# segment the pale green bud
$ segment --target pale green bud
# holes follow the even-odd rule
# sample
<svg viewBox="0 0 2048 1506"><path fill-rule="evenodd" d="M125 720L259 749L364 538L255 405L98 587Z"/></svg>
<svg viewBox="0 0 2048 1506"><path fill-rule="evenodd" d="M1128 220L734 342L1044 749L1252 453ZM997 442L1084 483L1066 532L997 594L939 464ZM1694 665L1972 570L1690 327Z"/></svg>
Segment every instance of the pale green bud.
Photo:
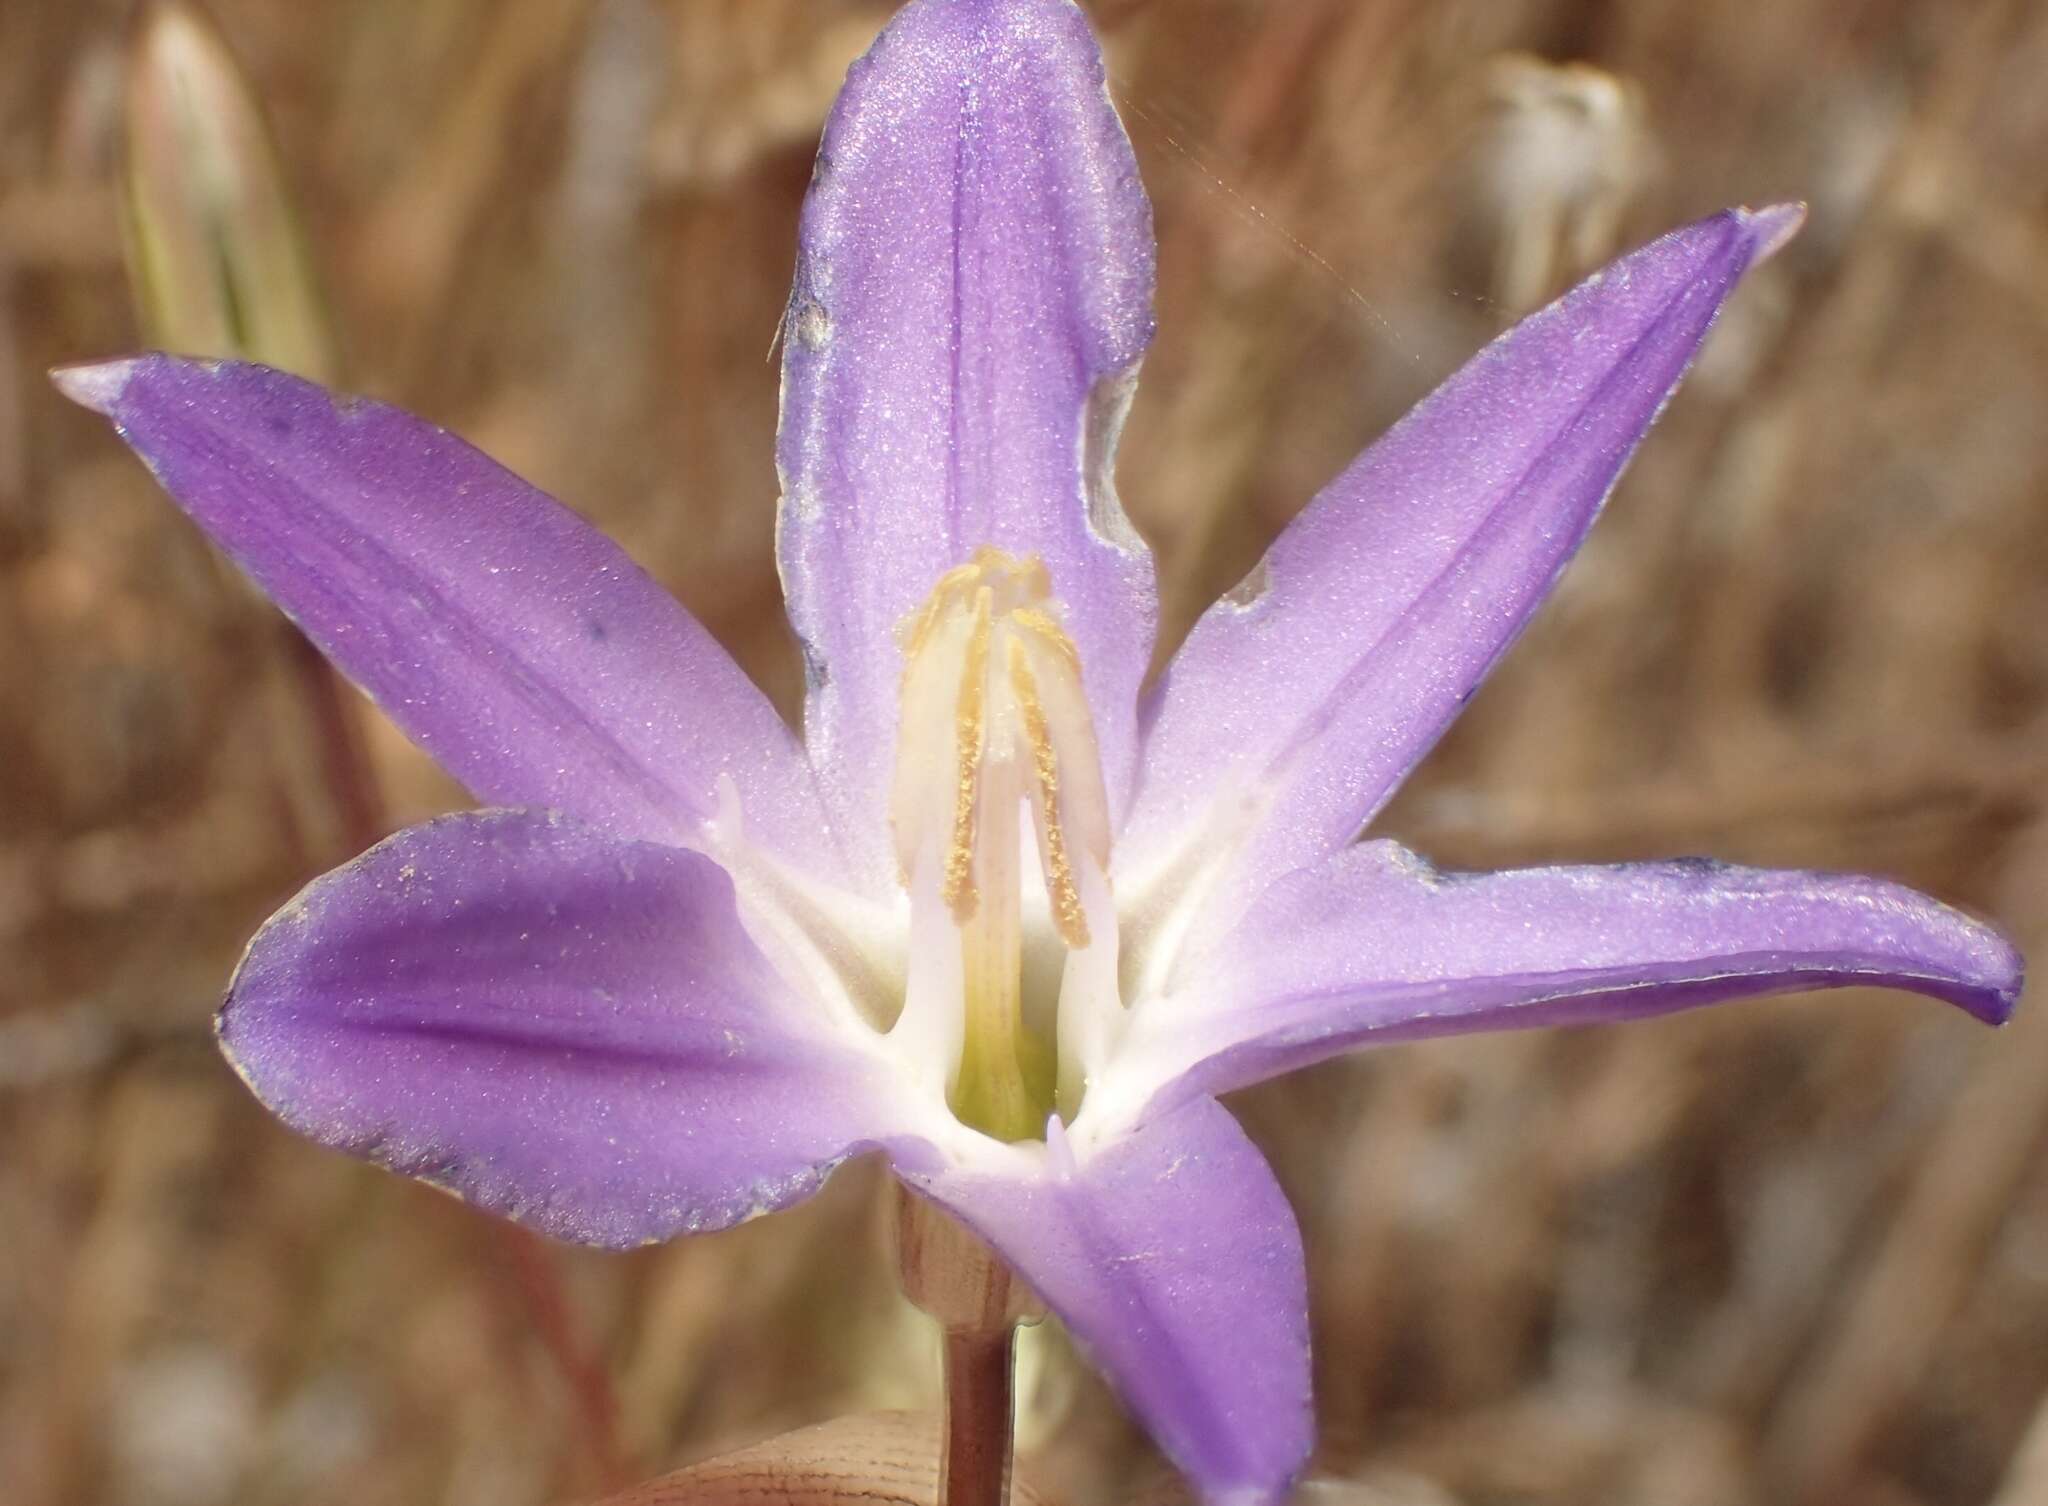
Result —
<svg viewBox="0 0 2048 1506"><path fill-rule="evenodd" d="M147 8L134 34L125 87L125 131L121 183L127 264L144 335L152 345L177 353L249 359L331 382L337 363L331 327L294 204L257 96L217 27L198 9L179 0L164 0Z"/></svg>

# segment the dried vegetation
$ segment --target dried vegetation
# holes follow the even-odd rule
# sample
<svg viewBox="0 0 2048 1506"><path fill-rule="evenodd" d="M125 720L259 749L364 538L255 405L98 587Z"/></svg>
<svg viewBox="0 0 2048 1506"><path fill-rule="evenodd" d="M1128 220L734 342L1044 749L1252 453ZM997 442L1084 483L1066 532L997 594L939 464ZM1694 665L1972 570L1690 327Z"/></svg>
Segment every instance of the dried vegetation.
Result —
<svg viewBox="0 0 2048 1506"><path fill-rule="evenodd" d="M1811 198L1809 232L1745 291L1550 610L1383 823L1450 865L1688 853L1893 873L1998 917L2032 950L2047 942L2048 480L2048 11L2015 1L1095 0L1159 213L1162 335L1123 452L1126 501L1158 548L1176 632L1345 457L1507 319L1629 243L1726 202ZM0 947L0 1492L12 1506L547 1502L843 1410L927 1400L927 1343L888 1289L871 1172L854 1171L798 1214L624 1259L553 1250L292 1139L257 1111L210 1048L206 1020L239 943L271 905L348 848L270 622L99 427L46 389L44 366L132 344L111 182L125 6L113 0L10 0L0 8ZM1439 1043L1321 1070L1242 1104L1297 1199L1310 1238L1329 1500L1432 1503L1950 1503L2048 1500L2048 1180L2048 1011L1993 1036L1921 1002L1854 994L1742 1005L1638 1028ZM787 705L796 684L770 557L775 334L810 143L839 74L882 8L830 0L220 0L218 11L272 109L342 329L352 383L445 421L593 515L701 613ZM1113 1500L1152 1466L1096 1386L1045 1345L1028 1421L1046 1478L1077 1502ZM451 806L459 792L366 717L394 821Z"/></svg>

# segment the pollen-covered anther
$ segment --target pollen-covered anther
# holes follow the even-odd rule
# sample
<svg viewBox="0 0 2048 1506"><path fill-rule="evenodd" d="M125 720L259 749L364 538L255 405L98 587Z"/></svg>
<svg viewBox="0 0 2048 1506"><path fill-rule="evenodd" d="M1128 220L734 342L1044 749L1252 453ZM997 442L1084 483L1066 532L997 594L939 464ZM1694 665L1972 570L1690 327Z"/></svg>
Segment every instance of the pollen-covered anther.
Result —
<svg viewBox="0 0 2048 1506"><path fill-rule="evenodd" d="M971 919L981 901L975 854L984 841L1006 842L1009 833L989 829L1029 811L1048 902L1060 937L1072 949L1088 945L1088 929L1073 868L1076 852L1085 852L1106 872L1109 853L1108 818L1094 733L1082 687L1079 651L1064 629L1044 563L983 546L968 562L943 574L924 603L903 622L898 637L906 657L892 811L898 856L906 885L919 857L944 822L942 895L961 923Z"/></svg>
<svg viewBox="0 0 2048 1506"><path fill-rule="evenodd" d="M1087 924L1066 844L1064 831L1058 816L1060 788L1059 760L1027 653L1022 644L1013 638L1009 643L1009 677L1031 753L1033 779L1029 796L1037 821L1041 862L1055 927L1068 947L1077 950L1089 944Z"/></svg>
<svg viewBox="0 0 2048 1506"><path fill-rule="evenodd" d="M912 895L937 893L958 936L964 1031L951 1097L962 1118L1006 1139L1034 1136L1042 1129L1054 1086L1051 1008L1029 1008L1023 994L1025 953L1034 943L1085 952L1094 940L1084 894L1087 882L1106 892L1110 829L1095 734L1083 688L1080 654L1065 630L1044 564L983 547L966 563L946 573L898 632L906 660L891 809L899 866ZM1026 874L1036 868L1045 906L1025 905Z"/></svg>

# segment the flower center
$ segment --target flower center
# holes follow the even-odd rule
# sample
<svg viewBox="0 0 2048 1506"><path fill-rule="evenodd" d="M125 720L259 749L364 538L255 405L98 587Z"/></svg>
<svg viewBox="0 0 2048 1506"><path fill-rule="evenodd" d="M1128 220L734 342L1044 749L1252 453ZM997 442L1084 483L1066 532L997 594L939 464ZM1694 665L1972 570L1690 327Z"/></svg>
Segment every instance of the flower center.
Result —
<svg viewBox="0 0 2048 1506"><path fill-rule="evenodd" d="M1091 918L1114 950L1114 918L1106 907L1109 819L1093 725L1082 688L1079 654L1063 627L1044 563L986 547L938 580L926 602L898 628L906 659L891 814L902 879L913 897L913 932L958 948L959 1054L947 1085L948 1102L961 1121L1004 1140L1041 1135L1061 1087L1058 987L1027 989L1027 979L1048 976L1045 952L1082 953L1091 949ZM942 930L917 912L941 905L949 925ZM1039 881L1026 887L1027 865Z"/></svg>

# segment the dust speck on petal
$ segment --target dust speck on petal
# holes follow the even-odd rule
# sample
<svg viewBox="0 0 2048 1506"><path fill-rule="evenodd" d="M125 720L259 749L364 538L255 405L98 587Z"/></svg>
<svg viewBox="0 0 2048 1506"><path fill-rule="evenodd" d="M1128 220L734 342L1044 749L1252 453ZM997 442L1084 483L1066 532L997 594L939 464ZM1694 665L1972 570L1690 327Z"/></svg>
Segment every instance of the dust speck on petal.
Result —
<svg viewBox="0 0 2048 1506"><path fill-rule="evenodd" d="M794 321L794 331L797 341L805 350L815 352L824 349L831 341L833 329L830 315L822 304L807 301L797 312Z"/></svg>
<svg viewBox="0 0 2048 1506"><path fill-rule="evenodd" d="M1271 589L1271 576L1269 564L1263 557L1239 582L1223 594L1222 601L1230 607L1242 611L1252 609Z"/></svg>

